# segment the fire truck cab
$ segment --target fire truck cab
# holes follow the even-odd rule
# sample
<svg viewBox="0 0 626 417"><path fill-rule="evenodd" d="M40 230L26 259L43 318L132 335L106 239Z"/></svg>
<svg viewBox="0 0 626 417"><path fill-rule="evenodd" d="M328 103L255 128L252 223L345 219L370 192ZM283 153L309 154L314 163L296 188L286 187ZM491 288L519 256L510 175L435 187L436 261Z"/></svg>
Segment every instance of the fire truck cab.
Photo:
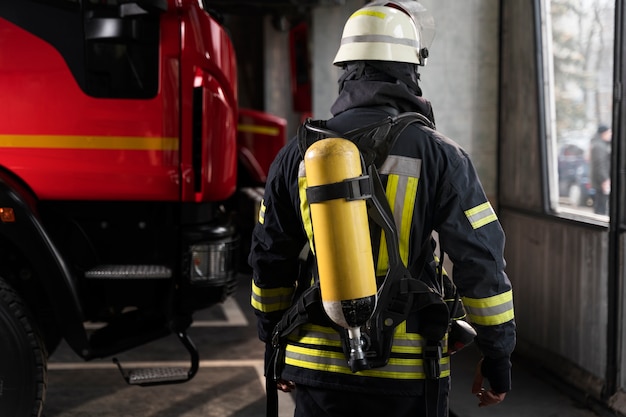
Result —
<svg viewBox="0 0 626 417"><path fill-rule="evenodd" d="M198 368L199 355L187 333L194 312L222 302L234 290L242 234L253 220L254 208L271 160L285 142L285 120L259 111L238 108L236 57L226 29L196 0L5 0L0 3L0 330L0 416L41 416L45 396L47 359L63 339L84 360L107 357L175 333L190 354L189 369L120 369L128 383L142 385L183 382L193 377Z"/></svg>

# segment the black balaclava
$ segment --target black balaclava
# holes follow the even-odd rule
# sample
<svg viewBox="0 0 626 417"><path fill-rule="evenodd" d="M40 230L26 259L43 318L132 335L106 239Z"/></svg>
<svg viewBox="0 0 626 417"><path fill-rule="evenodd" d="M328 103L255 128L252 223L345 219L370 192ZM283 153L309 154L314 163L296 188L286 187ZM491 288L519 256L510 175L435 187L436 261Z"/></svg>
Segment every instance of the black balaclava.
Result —
<svg viewBox="0 0 626 417"><path fill-rule="evenodd" d="M339 96L331 108L331 114L336 115L351 108L360 107L366 107L387 106L396 108L401 112L418 112L423 114L434 122L431 105L426 99L422 98L422 92L418 84L419 78L416 64L385 61L356 61L344 64L344 72L338 81L339 87Z"/></svg>

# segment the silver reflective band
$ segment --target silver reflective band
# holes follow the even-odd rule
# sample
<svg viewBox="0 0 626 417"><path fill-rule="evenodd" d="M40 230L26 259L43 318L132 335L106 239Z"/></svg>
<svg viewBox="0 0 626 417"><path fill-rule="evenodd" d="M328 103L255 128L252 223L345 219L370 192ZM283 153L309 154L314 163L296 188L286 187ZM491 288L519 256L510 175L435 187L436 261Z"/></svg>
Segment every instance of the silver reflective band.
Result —
<svg viewBox="0 0 626 417"><path fill-rule="evenodd" d="M341 45L353 43L361 43L374 42L394 44L409 46L417 49L419 46L418 42L414 39L402 38L397 38L392 36L384 35L362 35L358 36L354 36L346 37L342 38Z"/></svg>
<svg viewBox="0 0 626 417"><path fill-rule="evenodd" d="M380 174L396 174L409 177L419 178L420 176L422 160L420 159L394 155L390 155L383 163L379 171Z"/></svg>
<svg viewBox="0 0 626 417"><path fill-rule="evenodd" d="M470 315L477 317L489 317L498 316L513 310L513 301L508 302L497 306L478 308L471 306L464 306Z"/></svg>

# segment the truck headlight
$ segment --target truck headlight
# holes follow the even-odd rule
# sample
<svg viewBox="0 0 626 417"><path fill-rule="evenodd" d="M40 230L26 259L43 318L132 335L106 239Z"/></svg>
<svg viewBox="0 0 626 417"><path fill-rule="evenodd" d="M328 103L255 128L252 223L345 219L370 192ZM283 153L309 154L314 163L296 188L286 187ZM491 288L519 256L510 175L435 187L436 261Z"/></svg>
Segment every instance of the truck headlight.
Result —
<svg viewBox="0 0 626 417"><path fill-rule="evenodd" d="M238 241L234 239L230 240L222 240L214 242L192 245L190 249L191 251L190 279L192 284L207 285L219 285L223 284L236 273L237 256Z"/></svg>

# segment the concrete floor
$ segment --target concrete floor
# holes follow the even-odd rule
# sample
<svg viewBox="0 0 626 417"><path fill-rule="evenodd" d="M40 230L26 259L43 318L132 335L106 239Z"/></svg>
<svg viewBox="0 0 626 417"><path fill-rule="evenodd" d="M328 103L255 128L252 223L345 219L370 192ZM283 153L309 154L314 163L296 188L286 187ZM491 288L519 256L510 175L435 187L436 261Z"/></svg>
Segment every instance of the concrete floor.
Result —
<svg viewBox="0 0 626 417"><path fill-rule="evenodd" d="M46 417L258 417L265 414L265 396L263 370L263 345L257 338L253 312L249 306L249 276L242 276L239 288L235 296L222 305L198 313L189 334L200 352L200 368L196 376L188 383L147 387L132 386L127 384L110 358L85 362L63 343L49 361L48 388L44 412ZM125 369L172 366L185 368L189 366L187 352L174 335L116 356ZM289 394L280 394L281 417L293 415L294 404Z"/></svg>
<svg viewBox="0 0 626 417"><path fill-rule="evenodd" d="M199 313L189 333L200 351L201 367L195 378L187 383L152 387L140 387L127 385L110 358L85 363L63 344L50 360L47 398L45 408L45 417L263 417L265 412L265 398L263 372L263 345L257 340L254 316L249 305L249 277L242 275L240 288L234 298L223 305ZM479 357L478 351L472 346L452 357L453 386L450 400L452 417L487 417L496 416L521 417L598 417L593 411L585 408L557 389L541 376L522 364L514 364L513 389L502 404L480 409L470 390L474 369ZM118 356L124 368L167 366L188 367L186 352L175 337L172 336ZM280 393L280 417L293 415L294 403L289 394Z"/></svg>
<svg viewBox="0 0 626 417"><path fill-rule="evenodd" d="M471 389L475 368L480 356L478 351L474 346L470 346L452 357L452 389L450 399L450 408L456 417L570 417L598 417L599 415L568 396L563 392L559 390L545 377L526 364L513 360L512 383L512 389L507 395L503 402L494 406L479 408L477 399L471 393Z"/></svg>

